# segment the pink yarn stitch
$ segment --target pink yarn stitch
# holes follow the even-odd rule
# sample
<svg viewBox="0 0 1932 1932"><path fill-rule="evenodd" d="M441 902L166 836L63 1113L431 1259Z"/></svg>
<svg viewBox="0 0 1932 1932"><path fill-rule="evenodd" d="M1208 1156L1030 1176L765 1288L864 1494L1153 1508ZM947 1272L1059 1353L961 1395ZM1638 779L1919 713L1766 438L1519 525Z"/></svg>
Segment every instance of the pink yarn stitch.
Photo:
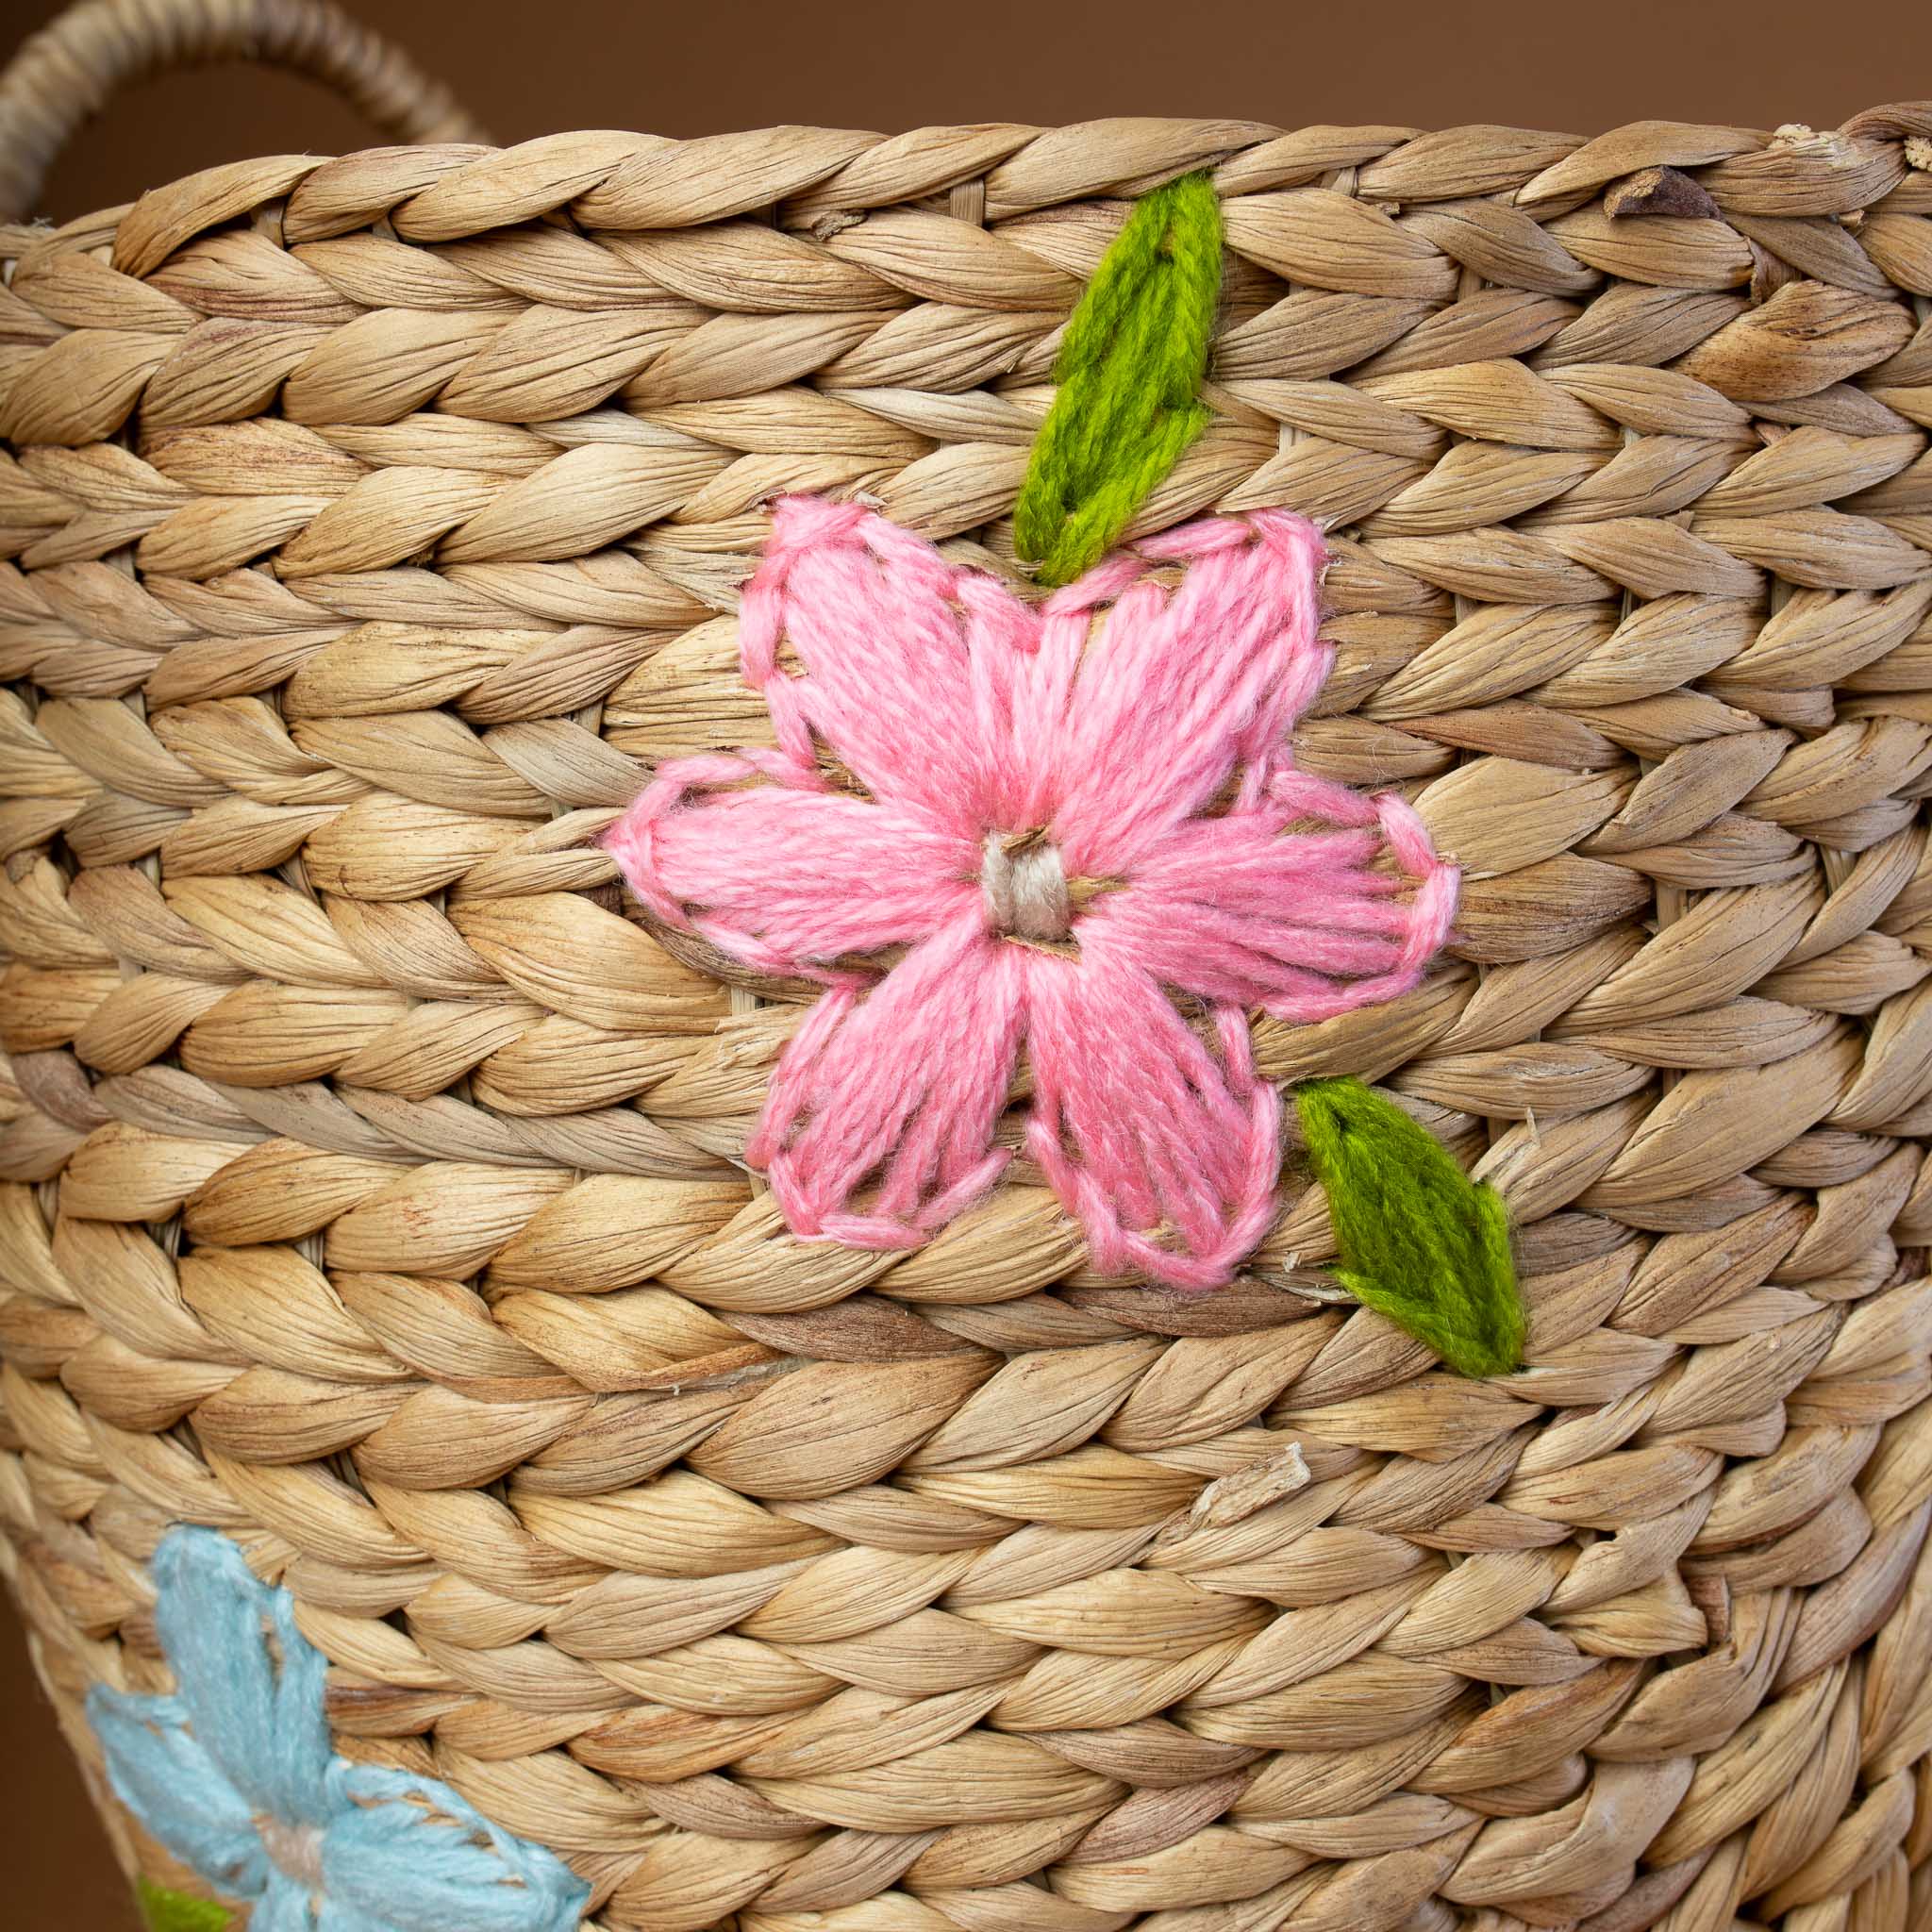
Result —
<svg viewBox="0 0 1932 1932"><path fill-rule="evenodd" d="M1248 1009L1304 1024L1397 996L1414 986L1451 926L1458 880L1403 798L1364 796L1292 769L1288 734L1326 678L1333 651L1317 638L1324 546L1312 525L1283 510L1200 521L1113 556L1035 610L991 575L949 563L924 541L857 505L792 497L776 505L770 541L740 610L743 675L766 697L778 747L671 760L606 837L625 877L651 912L757 970L818 978L827 989L788 1045L747 1150L799 1237L875 1248L916 1246L992 1187L1011 1157L994 1140L1024 1047L1033 1082L1024 1149L1086 1228L1095 1267L1199 1289L1225 1282L1272 1221L1280 1153L1280 1097L1253 1064ZM881 977L852 959L895 946L908 949ZM1174 991L1208 1008L1207 1038L1181 1016ZM854 796L821 764L822 746L865 789Z"/></svg>

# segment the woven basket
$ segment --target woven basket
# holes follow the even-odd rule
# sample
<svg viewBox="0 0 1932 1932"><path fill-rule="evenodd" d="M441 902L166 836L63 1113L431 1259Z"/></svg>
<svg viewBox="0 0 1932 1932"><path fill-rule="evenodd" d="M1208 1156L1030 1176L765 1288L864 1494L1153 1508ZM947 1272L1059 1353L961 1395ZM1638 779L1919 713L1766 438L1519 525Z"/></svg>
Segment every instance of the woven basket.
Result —
<svg viewBox="0 0 1932 1932"><path fill-rule="evenodd" d="M656 137L569 132L497 151L395 56L321 8L258 0L95 0L42 35L0 85L0 186L25 215L51 153L121 78L244 51L332 79L407 146L223 165L69 225L0 227L0 583L4 1199L0 1206L0 1541L41 1669L122 1857L169 1926L221 1897L115 1798L86 1698L168 1691L150 1562L172 1524L222 1531L325 1658L332 1751L438 1784L569 1867L609 1932L1916 1932L1932 1924L1932 105L1874 110L1837 133L1640 124L1602 137L1170 122ZM1457 939L1417 991L1322 1024L1254 1026L1264 1074L1375 1081L1507 1200L1531 1333L1522 1374L1468 1380L1333 1285L1326 1204L1291 1150L1274 1229L1232 1288L1193 1296L1104 1276L1032 1166L920 1249L866 1253L794 1240L741 1155L802 990L731 982L643 917L595 841L660 761L769 733L735 662L735 608L779 494L848 497L1018 583L1011 510L1048 401L1060 329L1136 195L1203 169L1222 196L1226 274L1202 433L1132 528L1289 505L1330 532L1333 676L1296 741L1308 771L1407 796L1465 879Z"/></svg>

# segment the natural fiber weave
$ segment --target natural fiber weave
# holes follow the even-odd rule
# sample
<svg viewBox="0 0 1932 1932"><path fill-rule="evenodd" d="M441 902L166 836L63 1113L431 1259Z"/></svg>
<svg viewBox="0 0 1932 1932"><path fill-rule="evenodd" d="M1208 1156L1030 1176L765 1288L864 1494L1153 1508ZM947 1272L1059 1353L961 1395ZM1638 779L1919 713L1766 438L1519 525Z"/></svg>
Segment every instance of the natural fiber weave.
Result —
<svg viewBox="0 0 1932 1932"><path fill-rule="evenodd" d="M145 1562L169 1522L213 1524L291 1588L332 1676L338 1749L435 1776L592 1881L609 1932L1448 1932L1448 1927L1915 1932L1932 1923L1932 106L1874 111L1837 134L1640 125L1602 137L1135 122L864 134L794 128L677 142L610 132L236 163L65 227L0 229L0 612L6 1178L0 1200L0 1515L43 1674L92 1771L85 1688L161 1689ZM1331 528L1337 672L1299 742L1312 770L1407 793L1467 877L1460 945L1419 993L1324 1026L1255 1029L1264 1071L1381 1080L1507 1196L1532 1323L1524 1374L1471 1383L1327 1286L1327 1216L1298 1158L1253 1276L1206 1298L1096 1280L1037 1174L910 1255L796 1244L735 1164L799 989L724 985L647 933L591 840L664 757L759 737L764 712L735 675L732 608L777 491L870 492L896 521L1012 569L1010 517L1065 317L1136 193L1201 168L1223 195L1229 271L1202 434L1135 525L1285 503ZM109 1806L124 1859L166 1885L192 1883Z"/></svg>

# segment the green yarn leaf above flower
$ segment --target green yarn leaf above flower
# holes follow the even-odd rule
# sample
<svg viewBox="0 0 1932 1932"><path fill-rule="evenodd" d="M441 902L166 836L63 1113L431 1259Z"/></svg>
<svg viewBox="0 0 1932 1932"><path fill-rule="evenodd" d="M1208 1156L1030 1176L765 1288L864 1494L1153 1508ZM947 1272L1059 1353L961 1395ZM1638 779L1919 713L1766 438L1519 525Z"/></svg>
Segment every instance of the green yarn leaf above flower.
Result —
<svg viewBox="0 0 1932 1932"><path fill-rule="evenodd" d="M225 1932L230 1922L230 1912L219 1904L167 1888L143 1878L137 1880L137 1894L145 1924L151 1932Z"/></svg>
<svg viewBox="0 0 1932 1932"><path fill-rule="evenodd" d="M1358 1079L1338 1078L1307 1082L1295 1090L1303 1133L1316 1176L1324 1186L1341 1258L1337 1277L1351 1293L1434 1349L1450 1367L1475 1377L1507 1373L1520 1366L1526 1323L1518 1291L1505 1205L1492 1189L1472 1181L1443 1146L1417 1122Z"/></svg>
<svg viewBox="0 0 1932 1932"><path fill-rule="evenodd" d="M1208 175L1195 174L1153 190L1138 203L1067 325L1056 369L1057 395L1035 444L1015 512L1016 548L1047 586L1070 583L1115 544L1136 512L1208 421L1210 412L1199 397L1221 292L1222 225L1218 198Z"/></svg>

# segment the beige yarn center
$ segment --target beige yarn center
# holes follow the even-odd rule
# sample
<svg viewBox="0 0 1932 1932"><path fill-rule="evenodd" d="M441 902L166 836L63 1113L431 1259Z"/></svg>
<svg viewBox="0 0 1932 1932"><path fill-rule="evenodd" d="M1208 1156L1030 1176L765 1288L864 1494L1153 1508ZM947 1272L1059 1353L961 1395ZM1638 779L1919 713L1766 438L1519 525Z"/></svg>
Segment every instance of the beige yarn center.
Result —
<svg viewBox="0 0 1932 1932"><path fill-rule="evenodd" d="M1070 938L1073 906L1061 855L1041 829L1018 834L992 832L984 841L981 876L982 891L990 919L996 932L1012 938L1044 943L1063 941Z"/></svg>
<svg viewBox="0 0 1932 1932"><path fill-rule="evenodd" d="M270 1859L282 1873L314 1891L320 1890L323 1882L322 1851L323 1835L320 1828L312 1824L294 1824L272 1815L263 1815L255 1821L258 1835Z"/></svg>

